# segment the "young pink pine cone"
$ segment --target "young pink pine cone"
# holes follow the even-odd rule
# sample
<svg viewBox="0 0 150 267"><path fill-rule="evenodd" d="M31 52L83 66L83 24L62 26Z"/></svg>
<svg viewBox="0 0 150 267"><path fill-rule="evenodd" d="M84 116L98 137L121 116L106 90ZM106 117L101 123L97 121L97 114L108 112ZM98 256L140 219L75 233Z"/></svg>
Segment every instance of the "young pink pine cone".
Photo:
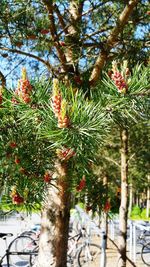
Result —
<svg viewBox="0 0 150 267"><path fill-rule="evenodd" d="M128 88L125 80L121 73L117 71L115 71L111 76L111 78L114 82L119 91L120 92L126 93L124 92L126 92Z"/></svg>

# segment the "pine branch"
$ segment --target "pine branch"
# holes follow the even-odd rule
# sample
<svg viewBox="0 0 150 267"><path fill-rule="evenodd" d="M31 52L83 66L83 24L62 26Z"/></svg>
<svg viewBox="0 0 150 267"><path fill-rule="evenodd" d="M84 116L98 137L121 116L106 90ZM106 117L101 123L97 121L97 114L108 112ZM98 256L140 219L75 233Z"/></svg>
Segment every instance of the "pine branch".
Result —
<svg viewBox="0 0 150 267"><path fill-rule="evenodd" d="M88 39L89 38L98 34L106 31L110 29L110 28L109 26L106 30L106 28L102 28L89 34L85 34L82 40L83 40L83 41Z"/></svg>
<svg viewBox="0 0 150 267"><path fill-rule="evenodd" d="M97 81L99 79L100 73L108 58L110 52L112 48L116 45L117 39L122 30L126 24L133 10L138 3L138 0L131 0L126 6L120 15L116 23L116 25L112 30L112 31L109 36L105 45L105 47L99 54L96 61L91 74L90 79L90 85L94 85Z"/></svg>
<svg viewBox="0 0 150 267"><path fill-rule="evenodd" d="M64 33L67 34L68 34L68 27L65 22L63 16L61 14L59 9L57 5L55 3L54 8L54 9L58 17L59 21Z"/></svg>
<svg viewBox="0 0 150 267"><path fill-rule="evenodd" d="M67 69L67 62L66 57L63 51L60 47L59 41L59 37L58 36L56 27L55 22L54 13L53 15L54 9L53 2L52 0L50 1L46 0L42 0L44 4L48 11L50 23L50 29L52 40L53 41L57 51L59 59L60 60L64 70L67 71L68 67Z"/></svg>

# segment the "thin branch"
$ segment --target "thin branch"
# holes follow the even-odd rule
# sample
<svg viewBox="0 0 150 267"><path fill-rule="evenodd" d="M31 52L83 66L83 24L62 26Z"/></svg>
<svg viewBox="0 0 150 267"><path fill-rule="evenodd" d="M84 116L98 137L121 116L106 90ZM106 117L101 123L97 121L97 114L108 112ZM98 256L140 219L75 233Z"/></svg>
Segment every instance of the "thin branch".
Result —
<svg viewBox="0 0 150 267"><path fill-rule="evenodd" d="M110 1L105 1L107 2L103 2L94 6L90 8L81 15L84 16L85 16L99 8L101 6L107 3L108 2Z"/></svg>
<svg viewBox="0 0 150 267"><path fill-rule="evenodd" d="M41 62L45 65L46 65L49 71L55 71L55 70L51 64L47 61L46 61L38 56L33 54L30 54L30 53L15 49L13 49L5 47L0 47L1 50L8 51L10 52L19 54L27 56L35 59Z"/></svg>
<svg viewBox="0 0 150 267"><path fill-rule="evenodd" d="M121 168L120 164L111 158L107 157L103 157L108 161L114 163L117 167Z"/></svg>
<svg viewBox="0 0 150 267"><path fill-rule="evenodd" d="M82 47L94 47L103 48L103 43L101 42L97 42L99 43L95 42L93 43L84 43L83 42Z"/></svg>
<svg viewBox="0 0 150 267"><path fill-rule="evenodd" d="M133 159L136 153L133 153L128 160L128 163Z"/></svg>
<svg viewBox="0 0 150 267"><path fill-rule="evenodd" d="M2 72L0 70L0 78L2 87L5 87L6 85L6 78Z"/></svg>
<svg viewBox="0 0 150 267"><path fill-rule="evenodd" d="M94 85L96 83L100 76L100 73L106 62L111 49L116 45L117 39L122 30L127 22L133 10L138 3L138 0L131 0L126 6L120 15L117 21L116 25L112 30L112 31L109 36L105 45L105 49L102 50L99 54L92 71L90 78L90 85Z"/></svg>
<svg viewBox="0 0 150 267"><path fill-rule="evenodd" d="M82 41L86 40L91 37L98 34L106 31L110 29L110 26L109 28L105 29L107 28L102 28L96 31L89 34L85 34L82 40L84 40Z"/></svg>
<svg viewBox="0 0 150 267"><path fill-rule="evenodd" d="M8 75L9 76L15 69L19 67L19 65L21 65L26 59L26 57L20 61L16 66L15 64L15 67L9 71L5 77L6 79Z"/></svg>

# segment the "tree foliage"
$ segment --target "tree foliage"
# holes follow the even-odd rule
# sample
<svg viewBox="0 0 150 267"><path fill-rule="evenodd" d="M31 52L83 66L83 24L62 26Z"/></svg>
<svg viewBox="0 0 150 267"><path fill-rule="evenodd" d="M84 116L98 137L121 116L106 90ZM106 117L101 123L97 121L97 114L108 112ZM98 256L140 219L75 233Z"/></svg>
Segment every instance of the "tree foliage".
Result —
<svg viewBox="0 0 150 267"><path fill-rule="evenodd" d="M54 186L57 179L56 166L57 157L63 163L69 163L69 186L75 197L83 199L86 195L87 202L93 209L97 209L97 204L102 208L109 195L103 183L103 176L108 175L110 184L115 180L116 187L119 187L119 173L120 167L118 139L117 139L119 127L126 127L130 128L140 120L143 121L147 120L148 112L148 98L143 96L148 93L149 80L144 78L148 76L149 69L141 66L136 66L132 73L128 73L126 80L126 84L119 84L119 89L109 76L105 75L101 83L97 84L97 89L92 94L93 100L89 100L85 95L70 85L66 85L55 79L53 85L51 80L37 79L29 83L23 69L23 77L19 81L17 89L14 92L10 90L4 90L2 93L2 100L0 112L1 126L1 143L0 147L1 153L1 181L5 186L6 190L5 193L8 197L8 202L12 204L13 201L11 191L18 190L18 194L24 198L23 204L29 209L33 207L36 203L40 203L44 196L41 192L44 192L49 183ZM115 62L115 68L114 72L123 75L126 65L117 66ZM96 174L94 165L100 165L102 171L98 174ZM134 146L138 139L135 139L131 148L133 154ZM110 191L110 195L115 194L114 190ZM116 132L116 142L114 139L114 132ZM109 131L114 128L113 133ZM116 150L111 148L117 146Z"/></svg>
<svg viewBox="0 0 150 267"><path fill-rule="evenodd" d="M34 69L33 75L45 70L54 75L61 76L68 75L74 83L81 85L82 80L95 79L93 75L99 78L99 73L105 63L109 64L114 59L128 59L131 68L139 61L144 61L147 65L148 41L148 21L149 17L148 4L148 0L137 1L133 0L128 3L128 1L83 1L46 1L30 0L26 2L22 1L2 0L0 4L0 53L3 64L3 69L1 66L1 73L6 77L11 73L17 75L18 71L18 66L23 64L30 65L30 69ZM80 76L82 72L82 79Z"/></svg>
<svg viewBox="0 0 150 267"><path fill-rule="evenodd" d="M106 109L98 102L95 106L95 103L84 98L84 95L77 91L74 93L72 88L66 88L63 84L56 85L61 93L61 98L66 102L66 110L61 110L62 121L67 116L70 124L66 127L58 124L58 119L55 115L53 108L52 96L53 94L51 81L37 80L31 84L32 92L30 96L31 103L25 103L26 98L24 97L22 92L18 95L14 92L6 90L3 93L3 102L0 110L1 122L1 169L2 167L1 179L5 184L5 193L8 197L8 202L15 205L18 201L14 201L13 195L17 194L22 197L19 204L24 204L29 209L34 207L35 203L40 203L44 196L43 192L47 185L55 186L55 181L57 177L55 166L57 158L65 164L68 162L69 166L70 188L68 189L73 191L75 195L80 194L83 188L83 195L92 189L92 184L96 181L95 177L92 173L91 165L96 159L96 152L99 146L104 140L104 136L108 130ZM83 187L85 176L86 182Z"/></svg>

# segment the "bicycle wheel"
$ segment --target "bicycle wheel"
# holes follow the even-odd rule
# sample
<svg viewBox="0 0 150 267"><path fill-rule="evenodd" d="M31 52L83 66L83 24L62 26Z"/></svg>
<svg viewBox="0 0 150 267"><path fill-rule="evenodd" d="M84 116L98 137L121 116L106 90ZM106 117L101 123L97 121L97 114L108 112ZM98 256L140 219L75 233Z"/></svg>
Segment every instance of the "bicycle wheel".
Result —
<svg viewBox="0 0 150 267"><path fill-rule="evenodd" d="M145 264L148 266L150 266L150 242L146 243L145 245L143 245L141 253L141 256L142 260L144 263Z"/></svg>
<svg viewBox="0 0 150 267"><path fill-rule="evenodd" d="M33 266L35 264L38 254L39 246L37 246L37 248L36 246L32 252L31 251L30 260L30 266Z"/></svg>
<svg viewBox="0 0 150 267"><path fill-rule="evenodd" d="M35 241L30 237L28 236L19 236L13 240L10 244L8 248L9 260L10 264L16 267L22 266L25 267L29 266L30 260L30 255L31 253L34 249L36 245Z"/></svg>
<svg viewBox="0 0 150 267"><path fill-rule="evenodd" d="M86 245L82 246L79 252L77 257L78 265L79 267L83 266L81 267L95 267L100 265L101 248L101 247L95 244L90 243L88 244L84 244Z"/></svg>

